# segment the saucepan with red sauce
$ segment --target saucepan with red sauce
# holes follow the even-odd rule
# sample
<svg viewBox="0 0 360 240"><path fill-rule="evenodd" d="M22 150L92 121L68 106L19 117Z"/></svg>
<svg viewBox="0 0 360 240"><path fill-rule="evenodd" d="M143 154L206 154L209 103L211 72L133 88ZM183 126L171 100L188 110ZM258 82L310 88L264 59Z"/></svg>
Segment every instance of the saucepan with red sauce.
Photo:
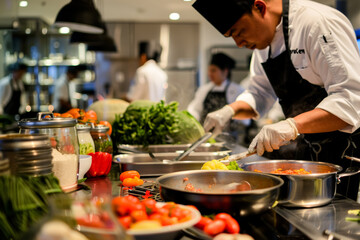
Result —
<svg viewBox="0 0 360 240"><path fill-rule="evenodd" d="M262 173L240 171L228 170L193 170L189 171L184 171L166 174L158 178L157 181L160 187L160 194L165 201L172 201L178 203L189 205L194 205L204 214L209 214L217 212L225 212L245 216L259 213L270 209L274 204L277 199L281 185L283 184L283 180L278 177Z"/></svg>
<svg viewBox="0 0 360 240"><path fill-rule="evenodd" d="M266 160L264 161L251 162L242 164L239 166L246 171L250 171L262 173L267 173L281 178L284 180L284 184L280 189L280 193L278 199L278 203L284 206L295 207L315 207L325 205L331 202L336 193L337 184L340 178L358 173L358 170L347 169L344 173L337 174L342 171L342 167L330 163L309 161L289 160Z"/></svg>

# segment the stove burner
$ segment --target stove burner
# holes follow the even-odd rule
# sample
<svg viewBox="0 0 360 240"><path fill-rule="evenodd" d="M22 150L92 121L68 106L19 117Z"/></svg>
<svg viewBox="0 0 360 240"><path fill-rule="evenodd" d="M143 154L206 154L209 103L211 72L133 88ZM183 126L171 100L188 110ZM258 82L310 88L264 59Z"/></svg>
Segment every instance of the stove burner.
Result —
<svg viewBox="0 0 360 240"><path fill-rule="evenodd" d="M148 190L152 196L148 197L158 202L163 202L163 200L160 195L159 187L155 182L151 181L145 181L143 185L134 187L134 188L128 190L128 194L140 198L141 200Z"/></svg>

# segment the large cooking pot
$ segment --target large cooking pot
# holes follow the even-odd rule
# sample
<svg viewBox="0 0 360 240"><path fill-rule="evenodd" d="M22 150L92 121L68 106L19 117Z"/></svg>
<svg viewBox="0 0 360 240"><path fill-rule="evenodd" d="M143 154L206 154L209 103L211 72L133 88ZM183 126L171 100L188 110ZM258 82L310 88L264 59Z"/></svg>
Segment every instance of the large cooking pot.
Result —
<svg viewBox="0 0 360 240"><path fill-rule="evenodd" d="M259 161L240 164L240 167L247 171L253 171L257 170L265 173L269 173L275 176L280 177L284 180L284 184L280 187L280 193L278 199L278 203L284 206L295 207L313 207L325 205L331 202L336 193L337 184L340 180L341 177L353 175L357 173L358 169L354 170L349 168L345 173L338 174L342 169L342 167L330 163L309 161L287 160L268 160L264 161ZM282 174L270 173L270 172L280 168L286 170L290 169L295 170L303 168L307 171L311 171L311 174L293 175L295 174Z"/></svg>
<svg viewBox="0 0 360 240"><path fill-rule="evenodd" d="M158 178L157 181L160 186L160 194L165 201L172 201L177 203L194 205L203 213L226 212L243 216L259 213L271 208L278 196L280 187L284 183L281 178L267 174L241 171L199 170L190 170L166 174ZM240 191L231 192L226 190L230 186L234 185L234 183L238 183L240 188L250 184L251 188L244 188ZM202 192L191 192L184 189L191 184L196 191L201 188Z"/></svg>

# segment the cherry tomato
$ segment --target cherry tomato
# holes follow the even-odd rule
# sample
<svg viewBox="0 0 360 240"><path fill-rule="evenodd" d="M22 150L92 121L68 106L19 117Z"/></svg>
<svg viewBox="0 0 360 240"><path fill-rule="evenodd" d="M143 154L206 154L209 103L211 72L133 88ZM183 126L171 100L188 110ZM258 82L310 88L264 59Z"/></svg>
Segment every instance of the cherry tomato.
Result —
<svg viewBox="0 0 360 240"><path fill-rule="evenodd" d="M121 216L126 216L124 215L128 214L130 206L129 201L128 201L123 197L117 197L113 199L112 202L113 209Z"/></svg>
<svg viewBox="0 0 360 240"><path fill-rule="evenodd" d="M153 199L148 199L150 198L146 199L145 199L140 202L145 206L146 210L147 213L150 214L156 211L156 201Z"/></svg>
<svg viewBox="0 0 360 240"><path fill-rule="evenodd" d="M230 215L226 213L220 213L215 216L215 219L220 219L224 221L225 221L226 227L226 231L232 234L241 232L240 231L240 227L237 221Z"/></svg>
<svg viewBox="0 0 360 240"><path fill-rule="evenodd" d="M145 211L146 213L146 209L144 205L140 203L132 203L131 205L130 203L130 208L129 210L130 212L135 211L139 211L137 210Z"/></svg>
<svg viewBox="0 0 360 240"><path fill-rule="evenodd" d="M78 119L76 118L80 118L80 109L78 108L74 108L70 109L70 110L65 113L67 113L71 114L73 118Z"/></svg>
<svg viewBox="0 0 360 240"><path fill-rule="evenodd" d="M111 135L112 131L112 125L107 121L100 121L99 124L102 125L109 127L109 130L107 132L108 135Z"/></svg>
<svg viewBox="0 0 360 240"><path fill-rule="evenodd" d="M152 213L154 214L150 214L149 217L150 220L159 220L157 221L161 222L161 218L163 217L161 214L157 213Z"/></svg>
<svg viewBox="0 0 360 240"><path fill-rule="evenodd" d="M124 181L122 183L123 186L128 187L133 187L138 186L143 184L144 182L143 180L136 177L132 178L128 178L124 179Z"/></svg>
<svg viewBox="0 0 360 240"><path fill-rule="evenodd" d="M132 220L131 216L126 216L122 217L119 217L118 220L121 225L126 229L129 229L131 224L132 224Z"/></svg>
<svg viewBox="0 0 360 240"><path fill-rule="evenodd" d="M204 232L212 236L216 235L223 232L225 230L226 226L226 224L224 220L220 219L217 219L215 220L204 227Z"/></svg>
<svg viewBox="0 0 360 240"><path fill-rule="evenodd" d="M130 215L134 222L142 221L143 220L147 220L148 218L148 217L145 210L134 210L136 211L132 211Z"/></svg>
<svg viewBox="0 0 360 240"><path fill-rule="evenodd" d="M123 198L127 201L128 201L132 203L140 203L140 201L137 197L129 195L124 197Z"/></svg>
<svg viewBox="0 0 360 240"><path fill-rule="evenodd" d="M171 208L169 212L170 217L176 217L178 219L182 219L180 218L184 217L183 213L180 207L176 206L172 208Z"/></svg>
<svg viewBox="0 0 360 240"><path fill-rule="evenodd" d="M195 223L195 227L196 227L202 230L204 229L206 225L210 224L210 223L214 221L208 217L204 217L202 216L200 220L196 225Z"/></svg>
<svg viewBox="0 0 360 240"><path fill-rule="evenodd" d="M160 219L161 221L161 225L164 226L172 225L177 223L177 221L178 223L177 218L173 217L172 218L170 217L164 216Z"/></svg>
<svg viewBox="0 0 360 240"><path fill-rule="evenodd" d="M124 179L128 178L132 178L136 177L140 178L140 176L139 172L135 171L136 170L132 170L130 171L126 171L122 173L121 173L120 177L120 181L122 181L123 183Z"/></svg>
<svg viewBox="0 0 360 240"><path fill-rule="evenodd" d="M159 208L155 211L158 213L163 216L167 216L168 218L169 214L169 209L165 208Z"/></svg>

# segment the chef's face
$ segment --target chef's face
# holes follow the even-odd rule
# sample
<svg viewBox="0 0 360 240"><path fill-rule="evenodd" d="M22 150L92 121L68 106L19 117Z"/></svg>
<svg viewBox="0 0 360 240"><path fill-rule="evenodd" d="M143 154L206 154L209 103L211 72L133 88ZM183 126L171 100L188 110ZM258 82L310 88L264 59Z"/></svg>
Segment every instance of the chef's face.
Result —
<svg viewBox="0 0 360 240"><path fill-rule="evenodd" d="M244 47L251 49L263 49L270 45L275 33L274 27L270 24L265 15L266 11L259 11L259 9L253 6L252 14L244 14L225 34L226 37L232 37L239 48Z"/></svg>
<svg viewBox="0 0 360 240"><path fill-rule="evenodd" d="M227 77L228 73L228 70L226 69L222 70L217 66L213 64L210 64L208 68L208 76L211 81L216 85L221 85L223 81L225 81Z"/></svg>

